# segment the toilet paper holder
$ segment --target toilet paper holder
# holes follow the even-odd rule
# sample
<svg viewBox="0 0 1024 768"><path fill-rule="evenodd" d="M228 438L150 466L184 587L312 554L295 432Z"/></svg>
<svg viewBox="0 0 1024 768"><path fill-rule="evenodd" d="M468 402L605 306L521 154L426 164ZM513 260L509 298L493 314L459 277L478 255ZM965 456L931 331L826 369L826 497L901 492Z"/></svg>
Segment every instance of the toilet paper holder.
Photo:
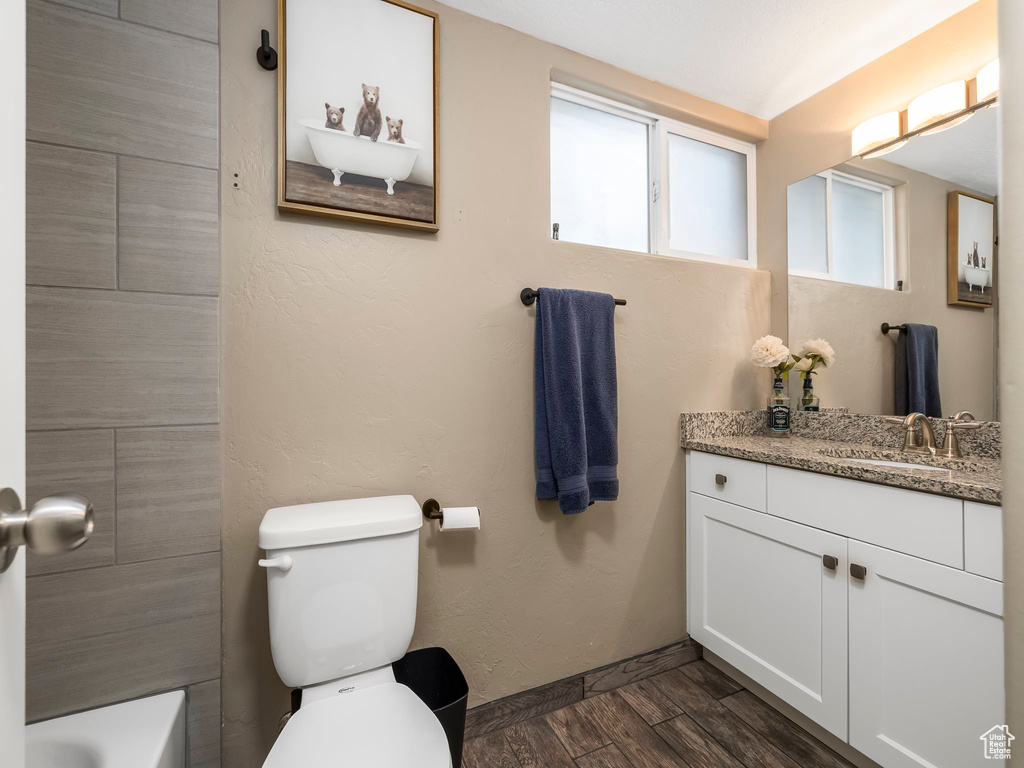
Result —
<svg viewBox="0 0 1024 768"><path fill-rule="evenodd" d="M438 501L432 498L425 500L422 506L422 511L425 518L429 520L435 520L443 522L443 512Z"/></svg>
<svg viewBox="0 0 1024 768"><path fill-rule="evenodd" d="M436 499L430 498L425 501L422 506L422 512L425 519L433 521L439 521L443 526L444 520L444 513L442 508Z"/></svg>

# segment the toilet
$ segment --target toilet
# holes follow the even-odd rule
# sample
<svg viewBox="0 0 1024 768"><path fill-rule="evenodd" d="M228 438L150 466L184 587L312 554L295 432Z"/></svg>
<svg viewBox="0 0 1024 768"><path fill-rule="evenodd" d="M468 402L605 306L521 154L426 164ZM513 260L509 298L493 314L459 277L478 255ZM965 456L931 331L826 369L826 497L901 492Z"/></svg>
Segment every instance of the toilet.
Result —
<svg viewBox="0 0 1024 768"><path fill-rule="evenodd" d="M445 731L430 709L407 687L397 682L391 665L407 653L415 625L421 509L413 497L405 495L295 505L268 510L260 526L258 542L268 556L258 563L267 569L270 635L275 668L285 685L302 690L301 707L286 723L263 766L268 768L453 768Z"/></svg>

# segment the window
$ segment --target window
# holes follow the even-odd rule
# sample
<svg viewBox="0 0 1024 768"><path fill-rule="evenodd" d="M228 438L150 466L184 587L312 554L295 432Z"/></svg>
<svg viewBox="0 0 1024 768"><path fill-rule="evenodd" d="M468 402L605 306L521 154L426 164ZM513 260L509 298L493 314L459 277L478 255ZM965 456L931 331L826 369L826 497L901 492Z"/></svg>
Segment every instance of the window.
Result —
<svg viewBox="0 0 1024 768"><path fill-rule="evenodd" d="M564 86L552 83L551 109L551 236L571 242L755 267L756 261L754 145L666 119Z"/></svg>
<svg viewBox="0 0 1024 768"><path fill-rule="evenodd" d="M894 193L890 186L833 170L829 170L791 185L787 190L788 244L790 274L887 289L895 288Z"/></svg>

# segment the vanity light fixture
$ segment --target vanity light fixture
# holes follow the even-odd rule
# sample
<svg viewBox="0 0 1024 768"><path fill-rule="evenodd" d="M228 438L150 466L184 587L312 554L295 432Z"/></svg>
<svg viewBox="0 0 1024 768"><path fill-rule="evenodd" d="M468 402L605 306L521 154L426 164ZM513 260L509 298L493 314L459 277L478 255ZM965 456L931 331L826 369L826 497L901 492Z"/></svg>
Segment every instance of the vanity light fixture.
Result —
<svg viewBox="0 0 1024 768"><path fill-rule="evenodd" d="M976 77L976 102L982 102L988 100L997 94L999 90L999 59L995 59L980 70Z"/></svg>
<svg viewBox="0 0 1024 768"><path fill-rule="evenodd" d="M852 131L852 152L854 156L867 154L880 155L898 148L903 143L895 141L901 136L901 125L900 114L897 110L879 115L860 124ZM889 145L879 152L872 152L873 148Z"/></svg>
<svg viewBox="0 0 1024 768"><path fill-rule="evenodd" d="M851 134L852 154L863 158L882 155L897 149L914 136L940 132L963 122L972 117L976 110L996 105L999 87L999 60L995 59L983 67L972 81L957 80L930 90L914 99L903 112L895 111L876 116L858 125Z"/></svg>
<svg viewBox="0 0 1024 768"><path fill-rule="evenodd" d="M916 131L967 109L967 86L965 81L957 80L930 90L911 101L907 109L908 131ZM943 123L937 130L944 130L962 121L956 120ZM964 115L964 120L972 115Z"/></svg>

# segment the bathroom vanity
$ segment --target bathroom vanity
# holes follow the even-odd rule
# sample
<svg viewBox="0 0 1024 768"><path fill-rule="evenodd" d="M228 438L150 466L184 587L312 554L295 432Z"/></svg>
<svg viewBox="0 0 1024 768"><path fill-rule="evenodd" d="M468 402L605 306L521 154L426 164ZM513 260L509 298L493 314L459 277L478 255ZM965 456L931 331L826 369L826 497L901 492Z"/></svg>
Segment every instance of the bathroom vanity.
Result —
<svg viewBox="0 0 1024 768"><path fill-rule="evenodd" d="M803 414L805 432L787 440L773 440L733 427L717 434L707 421L683 425L683 447L687 449L687 560L689 633L704 647L884 768L927 766L958 768L986 764L979 737L1004 720L1002 544L998 465L990 456L954 462L899 466L908 459L886 446L890 434L878 431L882 445L826 439L845 418L850 432L857 416L842 414L815 419Z"/></svg>

